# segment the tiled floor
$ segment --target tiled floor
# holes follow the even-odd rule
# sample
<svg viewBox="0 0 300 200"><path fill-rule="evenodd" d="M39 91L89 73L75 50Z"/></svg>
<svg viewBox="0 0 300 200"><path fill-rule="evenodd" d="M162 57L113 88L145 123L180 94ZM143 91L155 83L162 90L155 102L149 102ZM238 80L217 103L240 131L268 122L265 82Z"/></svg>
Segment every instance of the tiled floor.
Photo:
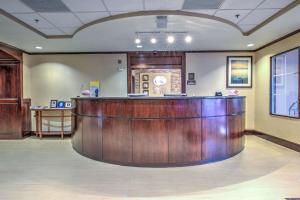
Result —
<svg viewBox="0 0 300 200"><path fill-rule="evenodd" d="M37 139L33 138L22 140L0 141L0 200L57 200L125 199L207 199L246 200L250 199L261 200L277 200L289 197L300 197L300 154L254 136L247 136L245 150L240 154L230 159L216 163L190 167L172 168L141 168L117 166L94 161L79 155L72 149L70 140Z"/></svg>

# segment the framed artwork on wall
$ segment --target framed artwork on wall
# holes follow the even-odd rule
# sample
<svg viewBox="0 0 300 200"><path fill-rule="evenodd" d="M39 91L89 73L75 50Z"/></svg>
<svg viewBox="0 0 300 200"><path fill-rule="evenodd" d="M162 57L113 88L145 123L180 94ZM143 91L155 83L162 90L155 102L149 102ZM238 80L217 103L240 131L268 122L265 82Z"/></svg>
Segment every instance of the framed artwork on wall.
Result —
<svg viewBox="0 0 300 200"><path fill-rule="evenodd" d="M252 88L252 56L227 56L227 63L226 84L227 88Z"/></svg>

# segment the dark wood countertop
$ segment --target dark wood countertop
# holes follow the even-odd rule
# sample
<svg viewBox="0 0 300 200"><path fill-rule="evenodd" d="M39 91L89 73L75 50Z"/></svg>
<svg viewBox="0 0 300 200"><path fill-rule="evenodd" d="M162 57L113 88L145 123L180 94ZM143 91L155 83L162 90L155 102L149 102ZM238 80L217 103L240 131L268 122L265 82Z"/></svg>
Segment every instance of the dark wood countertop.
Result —
<svg viewBox="0 0 300 200"><path fill-rule="evenodd" d="M70 99L79 100L156 100L173 99L178 100L183 99L224 99L241 98L245 98L245 96L172 96L156 97L152 97L147 96L143 97L75 97Z"/></svg>

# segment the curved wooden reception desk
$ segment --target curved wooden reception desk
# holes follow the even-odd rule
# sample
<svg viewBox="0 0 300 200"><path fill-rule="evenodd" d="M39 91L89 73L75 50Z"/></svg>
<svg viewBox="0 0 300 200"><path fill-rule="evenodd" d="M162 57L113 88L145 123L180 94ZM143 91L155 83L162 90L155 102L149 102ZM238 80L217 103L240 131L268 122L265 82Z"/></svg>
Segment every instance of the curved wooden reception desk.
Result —
<svg viewBox="0 0 300 200"><path fill-rule="evenodd" d="M72 137L73 148L80 154L93 159L105 162L123 165L140 166L177 166L198 164L216 161L228 158L237 154L244 149L245 97L194 97L128 98L124 98L74 98L73 100L76 106L74 110L74 133Z"/></svg>

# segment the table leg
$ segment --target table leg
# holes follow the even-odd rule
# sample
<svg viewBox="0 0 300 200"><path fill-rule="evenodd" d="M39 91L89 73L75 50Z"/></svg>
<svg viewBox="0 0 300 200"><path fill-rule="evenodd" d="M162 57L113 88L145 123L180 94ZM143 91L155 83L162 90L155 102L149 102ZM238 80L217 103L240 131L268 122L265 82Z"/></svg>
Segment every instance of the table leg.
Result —
<svg viewBox="0 0 300 200"><path fill-rule="evenodd" d="M38 137L39 131L39 112L37 111L35 111L35 115L36 125L36 129L35 133L36 137Z"/></svg>
<svg viewBox="0 0 300 200"><path fill-rule="evenodd" d="M39 111L39 124L40 128L39 133L40 138L42 138L42 111Z"/></svg>
<svg viewBox="0 0 300 200"><path fill-rule="evenodd" d="M64 139L64 110L60 111L62 112L61 115L61 138Z"/></svg>

